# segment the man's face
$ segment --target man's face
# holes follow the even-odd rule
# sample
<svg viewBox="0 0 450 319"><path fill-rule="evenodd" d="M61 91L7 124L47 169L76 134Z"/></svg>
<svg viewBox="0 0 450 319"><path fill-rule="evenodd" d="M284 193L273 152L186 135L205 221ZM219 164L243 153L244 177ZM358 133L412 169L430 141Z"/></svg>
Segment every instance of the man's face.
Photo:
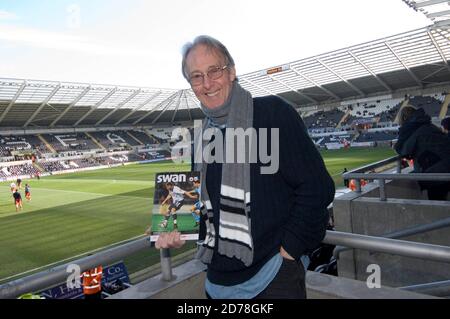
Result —
<svg viewBox="0 0 450 319"><path fill-rule="evenodd" d="M191 50L186 59L186 65L189 76L199 72L205 75L202 83L192 87L195 94L202 104L209 109L214 109L224 104L227 100L232 89L232 85L236 76L235 67L229 67L223 70L223 75L219 78L215 80L211 80L206 74L210 68L217 67L223 67L225 64L225 59L219 54L203 45L199 45Z"/></svg>

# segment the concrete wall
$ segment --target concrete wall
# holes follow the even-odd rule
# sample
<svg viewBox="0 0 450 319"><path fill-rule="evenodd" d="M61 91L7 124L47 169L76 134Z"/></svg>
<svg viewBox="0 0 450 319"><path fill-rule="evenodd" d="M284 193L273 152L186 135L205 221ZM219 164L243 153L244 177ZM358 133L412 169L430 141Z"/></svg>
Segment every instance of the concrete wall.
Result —
<svg viewBox="0 0 450 319"><path fill-rule="evenodd" d="M388 200L383 202L378 199L378 189L374 184L370 186L362 194L349 193L336 199L334 203L334 214L336 230L346 232L377 236L415 226L430 223L450 216L450 202L424 200L415 198L426 198L415 183L403 181L397 181L389 184L387 188ZM381 277L382 285L394 287L425 283L450 279L450 265L446 263L435 262L361 250L352 250L341 253L338 263L338 270L339 276L365 281L369 275L366 271L368 264L378 264L381 268ZM446 228L404 238L401 239L405 240L439 245L450 246L450 228Z"/></svg>
<svg viewBox="0 0 450 319"><path fill-rule="evenodd" d="M204 292L205 268L198 260L193 260L174 268L175 279L170 282L162 281L160 275L146 280L109 298L113 299L180 299L184 300L199 299L207 299ZM307 299L357 299L361 298L370 299L423 299L436 298L430 296L396 289L388 287L373 288L369 289L365 282L332 276L314 272L308 271L306 277Z"/></svg>

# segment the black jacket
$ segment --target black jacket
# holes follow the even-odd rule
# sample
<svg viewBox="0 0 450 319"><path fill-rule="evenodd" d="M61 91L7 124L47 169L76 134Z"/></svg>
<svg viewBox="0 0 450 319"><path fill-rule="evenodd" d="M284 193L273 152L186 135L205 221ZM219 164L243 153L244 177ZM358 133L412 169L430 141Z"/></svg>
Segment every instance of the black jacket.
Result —
<svg viewBox="0 0 450 319"><path fill-rule="evenodd" d="M439 172L443 173L450 172L450 165L448 165L450 158L450 139L437 127L431 123L431 118L425 113L423 109L418 109L406 123L400 127L398 141L395 146L396 151L400 156L415 160L414 161L415 172Z"/></svg>
<svg viewBox="0 0 450 319"><path fill-rule="evenodd" d="M268 175L260 174L261 163L251 164L251 211L252 217L251 228L254 246L254 257L253 264L248 268L239 260L218 254L216 246L211 264L208 265L208 279L213 283L229 286L245 282L257 273L266 262L279 252L281 245L293 257L299 261L301 255L317 247L324 237L329 218L327 207L333 200L335 190L334 183L327 171L322 158L310 138L302 120L295 109L276 96L254 98L254 117L253 126L258 132L258 128L267 128L270 134L270 128L279 128L279 169L277 173ZM220 216L219 203L222 165L218 163L208 164L206 181L206 185L214 212L214 222L217 230Z"/></svg>

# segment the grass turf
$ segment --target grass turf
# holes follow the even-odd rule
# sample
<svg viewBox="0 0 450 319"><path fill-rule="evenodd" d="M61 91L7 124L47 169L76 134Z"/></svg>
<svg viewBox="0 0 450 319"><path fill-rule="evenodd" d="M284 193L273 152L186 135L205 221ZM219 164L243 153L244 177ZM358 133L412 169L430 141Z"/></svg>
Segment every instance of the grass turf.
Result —
<svg viewBox="0 0 450 319"><path fill-rule="evenodd" d="M8 183L0 183L0 259L2 263L0 270L0 279L40 267L141 235L150 224L154 186L154 177L156 172L183 171L189 170L189 165L180 165L169 162L126 166L115 168L46 177L39 180L23 181L23 188L26 182L30 182L32 198L31 202L27 202L22 191L24 206L23 211L16 213ZM337 186L341 188L343 183L340 175L344 167L351 169L389 157L394 155L393 150L386 148L321 151L327 167ZM159 259L159 253L153 248L151 253L145 255L142 267L148 266L148 262ZM133 260L130 272L139 269L140 260ZM188 222L193 223L192 216L188 216Z"/></svg>

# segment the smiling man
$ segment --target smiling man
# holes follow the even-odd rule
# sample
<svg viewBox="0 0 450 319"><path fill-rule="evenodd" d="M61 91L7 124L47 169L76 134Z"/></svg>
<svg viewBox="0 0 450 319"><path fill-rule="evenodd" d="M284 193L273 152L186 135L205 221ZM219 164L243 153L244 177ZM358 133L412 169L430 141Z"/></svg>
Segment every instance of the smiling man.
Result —
<svg viewBox="0 0 450 319"><path fill-rule="evenodd" d="M271 96L255 98L238 84L234 60L222 43L208 36L200 36L183 47L182 72L201 104L201 108L205 115L203 129L215 129L216 134L211 134L209 141L203 137L194 140L195 147L223 139L209 155L215 158L225 158L230 151L239 156L240 152L246 153L246 161L210 161L207 154L204 162L194 162L193 168L201 172L201 198L203 202L200 236L202 243L196 256L208 266L205 288L207 296L213 298L306 298L305 277L307 253L319 245L324 237L329 217L327 207L334 197L334 183L326 170L322 159L308 135L300 116L293 107L277 96ZM252 162L252 139L259 140L258 147L273 151L279 148L279 164L276 171L263 174L264 159ZM255 132L243 149L230 150L229 145L237 146L230 138L237 138L232 134L226 134L227 130L243 132ZM183 244L176 233L161 235L156 244L157 248L179 247ZM274 140L271 135L279 131L279 137ZM225 156L214 156L218 152L224 152Z"/></svg>

